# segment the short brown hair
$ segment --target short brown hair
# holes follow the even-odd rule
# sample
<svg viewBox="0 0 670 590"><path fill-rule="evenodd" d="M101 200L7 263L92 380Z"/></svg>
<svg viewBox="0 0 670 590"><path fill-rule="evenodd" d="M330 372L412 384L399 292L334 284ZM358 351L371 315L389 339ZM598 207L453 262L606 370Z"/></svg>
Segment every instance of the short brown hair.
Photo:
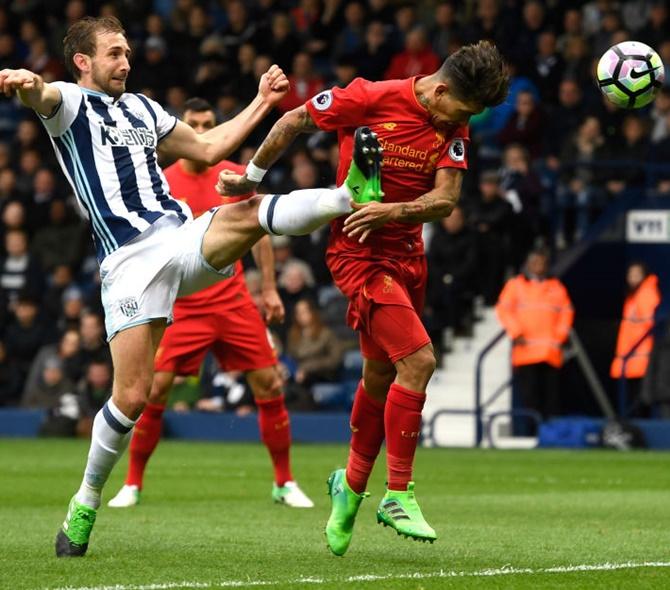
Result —
<svg viewBox="0 0 670 590"><path fill-rule="evenodd" d="M509 75L506 64L496 46L488 41L481 41L477 43L465 46L447 58L439 70L439 74L442 79L449 81L451 90L456 98L465 102L473 102L482 107L490 107L502 103L508 95L509 87Z"/></svg>
<svg viewBox="0 0 670 590"><path fill-rule="evenodd" d="M63 41L64 47L64 57L65 65L76 80L80 79L81 73L74 63L73 58L76 53L81 53L92 57L95 55L97 43L96 38L96 33L122 33L125 37L125 31L122 24L116 17L111 16L109 17L85 17L70 26Z"/></svg>

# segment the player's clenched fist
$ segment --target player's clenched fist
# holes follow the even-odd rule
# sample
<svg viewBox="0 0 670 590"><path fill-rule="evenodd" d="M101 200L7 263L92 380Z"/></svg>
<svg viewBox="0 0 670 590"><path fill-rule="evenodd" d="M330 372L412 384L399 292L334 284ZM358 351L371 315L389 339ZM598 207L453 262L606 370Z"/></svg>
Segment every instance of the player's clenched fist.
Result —
<svg viewBox="0 0 670 590"><path fill-rule="evenodd" d="M36 90L40 88L42 84L42 80L40 76L26 69L4 69L0 71L0 91L7 96L13 96L17 90Z"/></svg>
<svg viewBox="0 0 670 590"><path fill-rule="evenodd" d="M280 102L289 90L290 86L288 79L281 68L274 63L262 76L259 85L259 93L266 102L272 106L274 106Z"/></svg>
<svg viewBox="0 0 670 590"><path fill-rule="evenodd" d="M220 195L231 196L243 195L254 191L257 187L257 183L247 178L246 174L240 175L230 170L222 170L219 175L218 181L215 188Z"/></svg>

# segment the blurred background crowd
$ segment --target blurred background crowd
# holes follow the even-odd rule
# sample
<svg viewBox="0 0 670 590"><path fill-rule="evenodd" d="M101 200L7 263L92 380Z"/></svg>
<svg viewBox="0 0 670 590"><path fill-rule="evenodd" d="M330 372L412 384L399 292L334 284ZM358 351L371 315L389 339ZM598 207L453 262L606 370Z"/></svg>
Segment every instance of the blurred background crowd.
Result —
<svg viewBox="0 0 670 590"><path fill-rule="evenodd" d="M114 14L123 21L134 53L128 89L152 96L178 117L187 98L200 95L215 105L220 122L235 116L256 93L259 76L274 62L288 73L292 89L275 113L259 126L234 158L245 164L276 118L329 86L344 86L358 75L374 81L434 72L448 55L467 43L487 38L495 41L508 60L513 74L512 90L505 104L482 113L471 121L470 165L460 205L448 219L425 226L430 274L425 320L438 345L444 329L467 335L481 307L495 304L505 279L519 270L529 250L542 244L557 255L581 240L601 211L623 192L634 188L664 199L670 194L670 86L663 88L650 108L632 112L618 110L603 99L592 76L598 58L610 45L632 38L655 47L666 65L666 84L670 83L670 15L665 3L645 0L628 1L486 0L395 2L391 0L120 0L107 2L0 0L0 68L29 68L50 81L69 78L62 64L62 39L68 26L85 15ZM0 406L48 407L65 415L93 415L111 390L111 368L100 305L98 268L89 235L38 119L13 99L1 97L0 110ZM334 287L324 263L327 227L307 237L274 239L278 284L288 314L285 324L273 330L297 408L312 408L311 384L358 377L356 336L344 326L345 302ZM337 144L334 135L319 133L302 138L267 175L262 192L278 192L333 184L337 165ZM215 407L247 407L249 396L235 375L222 375L207 365L201 382L207 394L225 400ZM178 407L189 407L198 395L186 380ZM246 274L252 293L259 293L259 276L251 267Z"/></svg>

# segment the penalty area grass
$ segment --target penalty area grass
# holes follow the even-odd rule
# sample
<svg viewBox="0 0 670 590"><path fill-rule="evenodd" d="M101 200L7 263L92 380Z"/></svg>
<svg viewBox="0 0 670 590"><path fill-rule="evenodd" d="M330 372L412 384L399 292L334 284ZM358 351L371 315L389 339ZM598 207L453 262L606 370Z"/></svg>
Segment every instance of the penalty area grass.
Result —
<svg viewBox="0 0 670 590"><path fill-rule="evenodd" d="M141 505L128 509L100 508L87 555L81 559L55 559L53 542L70 498L80 482L88 446L84 440L0 440L0 521L2 528L0 559L0 588L4 590L71 589L144 590L250 588L337 590L432 590L450 588L670 588L670 455L664 453L591 451L513 451L418 449L415 473L417 497L425 515L439 535L434 545L406 540L376 524L375 511L384 490L384 461L381 457L369 485L371 496L362 503L351 547L343 559L327 551L322 529L330 511L325 482L330 471L346 463L346 447L335 445L294 445L293 475L316 504L315 509L292 509L272 504L270 462L262 445L163 441L148 468ZM111 498L121 486L127 462L124 457L107 484L104 500Z"/></svg>

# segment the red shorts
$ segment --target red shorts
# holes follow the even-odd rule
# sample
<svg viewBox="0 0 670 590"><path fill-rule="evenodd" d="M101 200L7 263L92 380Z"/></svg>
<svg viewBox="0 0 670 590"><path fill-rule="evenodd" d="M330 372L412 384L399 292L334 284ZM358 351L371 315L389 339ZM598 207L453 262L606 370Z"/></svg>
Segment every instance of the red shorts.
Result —
<svg viewBox="0 0 670 590"><path fill-rule="evenodd" d="M224 312L194 315L177 313L173 324L166 329L155 357L154 364L154 371L173 372L179 375L194 375L198 374L206 353L211 349L223 371L249 371L274 366L277 362L275 353L270 343L268 331L254 303L250 300L242 305Z"/></svg>
<svg viewBox="0 0 670 590"><path fill-rule="evenodd" d="M431 342L420 317L424 306L427 270L425 257L415 257L398 260L381 260L373 261L340 256L328 257L330 270L337 286L349 299L347 322L352 328L360 332L361 352L364 358L386 362L395 362L410 355Z"/></svg>

